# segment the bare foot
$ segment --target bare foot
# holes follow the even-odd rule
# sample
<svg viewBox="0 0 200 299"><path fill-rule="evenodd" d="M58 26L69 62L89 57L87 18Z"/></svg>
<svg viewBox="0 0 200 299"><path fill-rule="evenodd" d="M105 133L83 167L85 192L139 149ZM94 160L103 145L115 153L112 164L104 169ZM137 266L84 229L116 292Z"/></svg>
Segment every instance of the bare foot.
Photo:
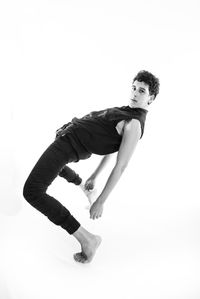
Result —
<svg viewBox="0 0 200 299"><path fill-rule="evenodd" d="M96 251L100 244L102 240L100 236L96 235L89 241L87 241L81 244L81 246L82 252L81 252L74 254L74 257L75 261L83 263L87 263L91 262L96 252Z"/></svg>

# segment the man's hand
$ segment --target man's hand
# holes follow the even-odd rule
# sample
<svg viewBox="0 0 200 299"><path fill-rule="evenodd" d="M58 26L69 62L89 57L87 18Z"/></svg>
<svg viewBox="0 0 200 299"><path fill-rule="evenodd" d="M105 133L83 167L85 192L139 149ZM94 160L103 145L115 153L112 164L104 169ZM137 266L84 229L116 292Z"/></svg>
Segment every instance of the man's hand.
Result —
<svg viewBox="0 0 200 299"><path fill-rule="evenodd" d="M97 199L92 205L90 209L90 218L93 219L97 219L102 216L103 210L103 205L104 204L100 203Z"/></svg>
<svg viewBox="0 0 200 299"><path fill-rule="evenodd" d="M54 139L56 139L61 136L65 134L67 130L67 128L68 128L70 124L73 124L71 122L67 122L69 123L65 124L60 128L56 130L56 138Z"/></svg>
<svg viewBox="0 0 200 299"><path fill-rule="evenodd" d="M85 190L90 191L94 189L95 183L95 179L91 177L88 179L87 178L87 182L86 180L84 187L85 187Z"/></svg>

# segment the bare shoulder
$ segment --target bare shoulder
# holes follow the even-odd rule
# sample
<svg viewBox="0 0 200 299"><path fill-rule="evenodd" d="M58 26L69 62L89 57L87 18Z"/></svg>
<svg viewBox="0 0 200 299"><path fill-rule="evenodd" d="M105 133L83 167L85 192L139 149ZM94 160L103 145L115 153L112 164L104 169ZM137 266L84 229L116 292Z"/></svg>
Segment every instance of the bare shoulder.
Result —
<svg viewBox="0 0 200 299"><path fill-rule="evenodd" d="M125 123L124 128L124 134L127 135L137 136L141 136L141 132L142 133L140 121L136 119L132 119L131 121Z"/></svg>
<svg viewBox="0 0 200 299"><path fill-rule="evenodd" d="M130 120L132 121L126 122L124 129L122 140L120 146L117 157L117 165L120 165L123 169L127 166L130 159L139 140L141 136L141 128L139 120L134 119Z"/></svg>

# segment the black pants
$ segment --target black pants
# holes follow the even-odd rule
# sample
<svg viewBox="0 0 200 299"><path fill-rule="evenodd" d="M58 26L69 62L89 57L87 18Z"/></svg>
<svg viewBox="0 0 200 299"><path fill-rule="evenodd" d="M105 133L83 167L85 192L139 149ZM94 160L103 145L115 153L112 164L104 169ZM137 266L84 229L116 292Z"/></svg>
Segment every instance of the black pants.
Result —
<svg viewBox="0 0 200 299"><path fill-rule="evenodd" d="M57 138L45 151L40 158L32 170L25 183L23 190L23 195L26 200L35 208L45 215L51 221L55 224L60 226L64 229L70 234L73 234L80 226L80 224L60 202L46 193L48 187L58 175L64 178L68 181L78 185L81 183L82 179L71 169L65 164L77 161L77 156L67 136L61 138Z"/></svg>

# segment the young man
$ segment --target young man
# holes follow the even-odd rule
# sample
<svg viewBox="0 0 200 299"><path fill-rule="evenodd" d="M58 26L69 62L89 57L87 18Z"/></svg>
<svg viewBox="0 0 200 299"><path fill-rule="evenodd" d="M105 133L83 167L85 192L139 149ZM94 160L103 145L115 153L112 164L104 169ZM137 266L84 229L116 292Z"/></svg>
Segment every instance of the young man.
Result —
<svg viewBox="0 0 200 299"><path fill-rule="evenodd" d="M78 240L81 246L81 252L74 255L74 258L77 262L86 263L90 262L93 258L97 249L101 242L101 237L93 234L84 229L80 224L61 203L46 193L47 188L51 184L58 174L69 182L82 186L82 179L71 169L66 164L73 162L77 162L81 159L86 159L90 157L92 153L104 156L99 166L96 170L86 182L84 186L85 190L93 190L96 178L108 160L111 153L118 152L115 165L101 193L94 203L90 206L90 219L97 219L102 216L105 202L127 166L138 142L143 136L145 121L149 105L152 103L159 92L159 81L152 73L145 71L140 71L133 80L131 93L128 106L110 108L99 111L94 111L81 118L74 118L68 123L61 128L57 130L56 139L46 150L35 165L24 185L23 194L26 200L34 207L49 218L54 224L59 225Z"/></svg>

